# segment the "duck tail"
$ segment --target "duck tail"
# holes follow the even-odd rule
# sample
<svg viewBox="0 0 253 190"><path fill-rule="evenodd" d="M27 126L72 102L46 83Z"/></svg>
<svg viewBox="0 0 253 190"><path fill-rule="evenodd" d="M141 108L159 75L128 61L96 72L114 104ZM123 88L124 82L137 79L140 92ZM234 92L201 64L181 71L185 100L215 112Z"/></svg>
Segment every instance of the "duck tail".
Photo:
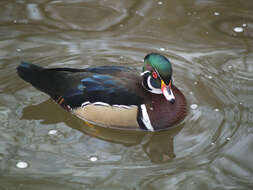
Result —
<svg viewBox="0 0 253 190"><path fill-rule="evenodd" d="M39 82L40 79L39 74L43 69L43 68L34 64L33 64L26 62L21 62L21 63L17 68L18 75L24 80L27 82L31 83L31 84L35 83L35 84Z"/></svg>
<svg viewBox="0 0 253 190"><path fill-rule="evenodd" d="M66 92L73 90L73 86L78 85L75 78L71 78L68 74L75 73L75 72L86 71L84 70L68 68L44 68L40 66L30 63L25 62L21 62L21 63L17 68L17 72L20 77L27 82L39 90L49 95L52 99L56 100L60 97L64 96Z"/></svg>
<svg viewBox="0 0 253 190"><path fill-rule="evenodd" d="M17 68L17 72L20 77L27 82L31 84L36 88L50 95L53 99L56 97L55 90L55 82L52 78L52 76L56 73L52 72L49 72L47 71L48 69L42 67L31 63L25 62L21 62L21 63Z"/></svg>

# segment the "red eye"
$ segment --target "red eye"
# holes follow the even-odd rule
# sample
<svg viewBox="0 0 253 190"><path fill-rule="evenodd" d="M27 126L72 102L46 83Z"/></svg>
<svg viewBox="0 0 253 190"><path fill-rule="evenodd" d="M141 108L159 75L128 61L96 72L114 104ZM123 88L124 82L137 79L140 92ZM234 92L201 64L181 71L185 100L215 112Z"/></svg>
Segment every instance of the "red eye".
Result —
<svg viewBox="0 0 253 190"><path fill-rule="evenodd" d="M155 80L156 78L157 80L158 76L156 72L152 72L152 75Z"/></svg>

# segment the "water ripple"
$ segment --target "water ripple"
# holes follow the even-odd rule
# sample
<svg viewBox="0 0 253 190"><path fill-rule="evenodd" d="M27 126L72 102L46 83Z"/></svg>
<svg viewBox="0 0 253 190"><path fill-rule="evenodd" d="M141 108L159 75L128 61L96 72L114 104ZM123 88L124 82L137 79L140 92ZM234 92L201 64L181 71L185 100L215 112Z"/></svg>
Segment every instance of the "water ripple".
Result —
<svg viewBox="0 0 253 190"><path fill-rule="evenodd" d="M46 1L42 0L31 3L21 0L13 2L1 1L0 22L0 44L1 52L0 77L1 81L0 90L0 151L1 169L3 174L0 186L12 189L11 182L15 185L23 183L28 190L27 181L31 180L33 185L45 187L49 183L61 188L112 189L186 189L190 187L197 189L209 188L214 189L251 189L253 185L251 180L253 171L251 159L252 155L253 94L252 81L252 31L253 21L250 6L253 2L247 1L237 4L226 1L157 1L122 1L106 0L102 1L62 0ZM161 133L129 133L104 129L88 126L59 107L45 95L18 78L15 68L21 60L49 67L65 67L84 68L89 66L112 65L121 65L132 66L141 69L144 55L151 52L157 52L165 55L172 61L174 71L173 82L186 96L188 103L188 114L184 121L175 128ZM21 162L28 163L28 167L22 170L15 166Z"/></svg>

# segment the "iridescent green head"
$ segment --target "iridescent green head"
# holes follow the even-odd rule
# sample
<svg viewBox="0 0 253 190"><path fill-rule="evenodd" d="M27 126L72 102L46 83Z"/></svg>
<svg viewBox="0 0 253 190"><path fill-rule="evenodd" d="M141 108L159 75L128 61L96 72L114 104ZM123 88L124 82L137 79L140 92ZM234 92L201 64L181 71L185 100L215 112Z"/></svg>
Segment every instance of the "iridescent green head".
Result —
<svg viewBox="0 0 253 190"><path fill-rule="evenodd" d="M175 98L172 91L172 67L171 63L165 56L155 53L151 53L147 55L146 55L144 59L144 62L143 71L141 75L143 76L143 84L144 88L153 93L159 94L163 93L166 99L172 103L176 102L175 101Z"/></svg>
<svg viewBox="0 0 253 190"><path fill-rule="evenodd" d="M164 56L159 54L153 53L152 53L145 56L144 61L143 72L147 70L152 71L157 71L160 76L163 81L164 79L165 84L167 84L168 85L171 79L172 73L172 66L169 60Z"/></svg>

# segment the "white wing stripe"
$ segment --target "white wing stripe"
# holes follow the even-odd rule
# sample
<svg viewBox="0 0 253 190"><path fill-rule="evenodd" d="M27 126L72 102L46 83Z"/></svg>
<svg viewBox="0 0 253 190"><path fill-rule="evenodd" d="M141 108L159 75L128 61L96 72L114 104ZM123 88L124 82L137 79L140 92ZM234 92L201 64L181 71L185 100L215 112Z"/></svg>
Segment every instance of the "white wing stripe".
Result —
<svg viewBox="0 0 253 190"><path fill-rule="evenodd" d="M81 106L82 108L90 104L90 103L91 102L87 101L81 104Z"/></svg>
<svg viewBox="0 0 253 190"><path fill-rule="evenodd" d="M87 101L81 104L82 109L83 107L84 109L86 105L87 106L91 104L95 106L104 106L106 107L112 106L108 104L109 103L100 102L96 102L92 103L89 101ZM137 106L133 105L129 105L131 106L123 105L118 105L114 104L114 106L113 104L112 107L119 108L130 109Z"/></svg>
<svg viewBox="0 0 253 190"><path fill-rule="evenodd" d="M109 104L102 102L94 102L93 105L105 106L109 106Z"/></svg>

